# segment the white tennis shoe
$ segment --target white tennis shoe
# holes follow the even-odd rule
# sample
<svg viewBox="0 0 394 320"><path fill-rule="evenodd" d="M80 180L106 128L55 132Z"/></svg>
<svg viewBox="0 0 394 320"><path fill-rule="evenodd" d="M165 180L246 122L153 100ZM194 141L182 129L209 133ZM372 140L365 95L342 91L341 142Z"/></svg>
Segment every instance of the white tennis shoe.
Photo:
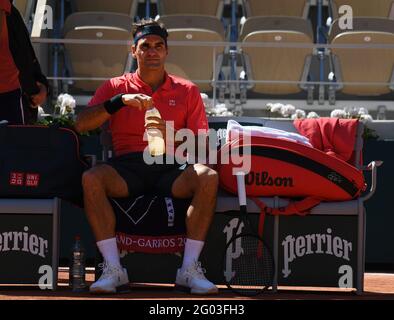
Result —
<svg viewBox="0 0 394 320"><path fill-rule="evenodd" d="M104 263L102 267L103 271L101 277L95 282L91 285L89 289L90 293L98 294L115 293L126 292L130 291L129 282L127 271L125 268L114 266Z"/></svg>
<svg viewBox="0 0 394 320"><path fill-rule="evenodd" d="M188 292L192 294L199 294L203 295L208 294L218 294L218 289L213 283L206 279L205 274L204 276L205 270L201 266L200 262L195 261L194 263L185 270L178 269L177 272L175 284L175 289Z"/></svg>

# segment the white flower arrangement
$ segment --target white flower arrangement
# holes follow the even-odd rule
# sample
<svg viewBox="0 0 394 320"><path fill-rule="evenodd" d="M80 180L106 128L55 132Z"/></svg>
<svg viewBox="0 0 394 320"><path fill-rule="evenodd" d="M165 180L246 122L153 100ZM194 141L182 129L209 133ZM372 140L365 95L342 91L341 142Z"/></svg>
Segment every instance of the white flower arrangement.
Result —
<svg viewBox="0 0 394 320"><path fill-rule="evenodd" d="M225 104L217 104L213 107L212 103L207 94L203 93L201 93L201 97L203 101L205 107L205 111L207 116L234 116L233 112L229 111L226 106Z"/></svg>
<svg viewBox="0 0 394 320"><path fill-rule="evenodd" d="M76 101L71 95L67 94L60 94L57 99L57 102L55 106L54 114L57 115L57 114L62 115L74 115L75 113Z"/></svg>
<svg viewBox="0 0 394 320"><path fill-rule="evenodd" d="M336 109L332 110L330 116L331 118L350 119L359 119L365 126L364 137L370 137L377 138L376 134L370 129L366 127L367 123L373 122L373 119L366 108L360 107L361 108L351 107L353 108ZM291 119L298 119L309 118L307 119L316 118L321 118L316 112L312 111L307 114L307 116L305 110L297 109L293 106L288 104L286 105L278 103L267 103L267 109L271 112L275 112L280 114L286 118L291 117Z"/></svg>
<svg viewBox="0 0 394 320"><path fill-rule="evenodd" d="M316 112L312 111L308 113L307 117L308 119L315 118L319 118L319 116Z"/></svg>
<svg viewBox="0 0 394 320"><path fill-rule="evenodd" d="M337 118L344 119L348 117L348 115L345 110L337 109L335 109L331 112L330 117L335 118Z"/></svg>
<svg viewBox="0 0 394 320"><path fill-rule="evenodd" d="M38 119L42 119L47 115L44 110L41 106L38 106L37 115Z"/></svg>
<svg viewBox="0 0 394 320"><path fill-rule="evenodd" d="M294 119L302 119L306 117L306 113L305 111L300 109L296 109L294 114L291 115L291 118Z"/></svg>
<svg viewBox="0 0 394 320"><path fill-rule="evenodd" d="M60 94L58 97L52 114L45 113L44 109L42 107L38 107L38 121L42 121L49 118L62 118L67 117L65 118L73 119L75 114L76 102L76 101L73 96L72 96L68 94Z"/></svg>
<svg viewBox="0 0 394 320"><path fill-rule="evenodd" d="M269 107L271 112L276 112L281 113L281 112L283 105L279 103L273 103L275 104L269 103L268 102L267 107Z"/></svg>
<svg viewBox="0 0 394 320"><path fill-rule="evenodd" d="M268 103L266 106L269 111L274 113L275 112L280 114L284 117L291 117L291 119L316 118L321 118L316 112L312 111L307 114L304 110L300 109L296 109L293 105L287 104L286 105L279 103ZM364 123L370 122L374 120L369 114L367 109L362 107L358 108L354 107L353 108L335 109L331 111L330 117L334 118L349 119L356 118L360 119Z"/></svg>
<svg viewBox="0 0 394 320"><path fill-rule="evenodd" d="M358 119L364 123L365 124L373 121L373 119L371 115L369 115L368 110L362 107L361 108L357 108L353 107L354 108L335 109L331 112L330 116L334 118L351 119Z"/></svg>
<svg viewBox="0 0 394 320"><path fill-rule="evenodd" d="M73 128L75 123L75 115L76 101L71 95L67 94L60 94L58 97L52 114L45 113L45 111L39 106L38 113L38 119L37 124L42 125L50 126L52 125L56 125L64 127Z"/></svg>
<svg viewBox="0 0 394 320"><path fill-rule="evenodd" d="M287 104L288 105L283 105L281 109L281 113L284 117L288 117L293 115L294 113L295 115L296 109L293 105Z"/></svg>

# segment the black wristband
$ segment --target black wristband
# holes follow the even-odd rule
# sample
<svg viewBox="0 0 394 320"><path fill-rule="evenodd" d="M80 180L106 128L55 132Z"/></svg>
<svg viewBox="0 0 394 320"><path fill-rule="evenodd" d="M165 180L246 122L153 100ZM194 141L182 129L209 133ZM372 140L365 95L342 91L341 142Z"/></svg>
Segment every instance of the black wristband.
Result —
<svg viewBox="0 0 394 320"><path fill-rule="evenodd" d="M111 115L115 113L123 107L125 106L123 102L122 97L123 94L119 94L113 97L109 100L104 103L104 107L107 113L111 114Z"/></svg>

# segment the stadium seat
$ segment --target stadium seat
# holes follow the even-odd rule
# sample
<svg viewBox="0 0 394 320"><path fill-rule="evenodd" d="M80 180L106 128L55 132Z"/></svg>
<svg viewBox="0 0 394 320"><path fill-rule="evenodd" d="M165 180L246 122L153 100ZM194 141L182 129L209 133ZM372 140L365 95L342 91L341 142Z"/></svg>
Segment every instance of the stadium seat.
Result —
<svg viewBox="0 0 394 320"><path fill-rule="evenodd" d="M121 13L133 16L136 14L138 5L138 0L110 0L112 1L104 0L72 0L73 9L77 12L89 12L93 11L100 12L106 12Z"/></svg>
<svg viewBox="0 0 394 320"><path fill-rule="evenodd" d="M173 0L157 0L157 6L159 15L172 15L181 14L190 15L194 14L199 15L216 16L220 19L223 9L223 0L203 0L195 1Z"/></svg>
<svg viewBox="0 0 394 320"><path fill-rule="evenodd" d="M340 16L339 12L339 8L344 5L351 6L353 13L353 17L376 17L389 18L394 19L394 0L373 0L375 1L367 0L332 0L331 3L332 4L333 18L336 19Z"/></svg>
<svg viewBox="0 0 394 320"><path fill-rule="evenodd" d="M282 81L301 81L306 82L313 51L312 48L261 47L243 46L242 50L245 70L249 80ZM240 40L243 44L254 43L276 43L280 44L295 43L313 45L313 33L312 26L310 21L302 18L292 17L253 17L247 19L241 28ZM302 91L306 86L295 83L280 84L274 83L252 83L247 87L257 93L270 94L294 94Z"/></svg>
<svg viewBox="0 0 394 320"><path fill-rule="evenodd" d="M195 46L184 46L172 45L170 48L166 63L166 70L170 73L180 76L193 81L197 84L202 92L208 92L212 91L212 87L211 83L212 79L217 79L223 59L224 46L220 45L216 47L215 70L214 69L214 47L201 45ZM174 41L193 42L197 41L216 42L225 42L225 32L221 21L215 17L196 15L172 15L170 16L162 16L159 21L164 23L167 29L169 36L168 41Z"/></svg>
<svg viewBox="0 0 394 320"><path fill-rule="evenodd" d="M67 43L65 46L68 68L72 77L86 77L109 78L121 75L130 68L131 60L131 56L128 48L126 44L75 44ZM85 12L87 13L75 13L71 15L66 19L64 29L64 39L71 39L88 40L95 39L99 40L126 41L132 39L131 29L132 27L132 20L128 15L113 13ZM74 82L74 87L89 92L94 92L102 81L86 81L83 80Z"/></svg>
<svg viewBox="0 0 394 320"><path fill-rule="evenodd" d="M35 4L35 0L14 0L13 3L13 4L18 10L25 21L26 22L28 21L31 14L34 6Z"/></svg>
<svg viewBox="0 0 394 320"><path fill-rule="evenodd" d="M244 0L244 6L246 13L246 17L265 16L292 16L296 17L307 18L308 14L309 4L310 0L248 0Z"/></svg>
<svg viewBox="0 0 394 320"><path fill-rule="evenodd" d="M332 54L335 78L340 83L336 90L340 90L346 94L350 94L362 96L375 96L389 93L393 88L394 76L394 48L368 48L353 49L345 48L332 48ZM394 42L394 21L384 18L353 18L353 30L341 30L338 20L334 21L329 33L329 43L333 45L392 45ZM350 82L364 83L380 83L380 85L356 85L346 84ZM346 83L341 85L342 82Z"/></svg>
<svg viewBox="0 0 394 320"><path fill-rule="evenodd" d="M18 10L21 14L23 16L26 11L29 0L14 0L13 4Z"/></svg>

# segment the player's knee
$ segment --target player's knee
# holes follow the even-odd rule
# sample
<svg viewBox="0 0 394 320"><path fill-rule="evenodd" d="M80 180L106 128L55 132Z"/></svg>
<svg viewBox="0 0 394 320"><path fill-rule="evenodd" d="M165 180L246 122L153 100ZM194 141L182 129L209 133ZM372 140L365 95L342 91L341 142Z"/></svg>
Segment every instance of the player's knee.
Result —
<svg viewBox="0 0 394 320"><path fill-rule="evenodd" d="M97 171L91 169L86 171L85 171L82 176L82 184L84 191L87 191L92 190L97 187L101 186L102 184L99 174L98 175Z"/></svg>
<svg viewBox="0 0 394 320"><path fill-rule="evenodd" d="M210 168L206 167L202 169L198 175L199 185L205 188L208 187L211 189L217 189L219 182L219 177L217 172Z"/></svg>

